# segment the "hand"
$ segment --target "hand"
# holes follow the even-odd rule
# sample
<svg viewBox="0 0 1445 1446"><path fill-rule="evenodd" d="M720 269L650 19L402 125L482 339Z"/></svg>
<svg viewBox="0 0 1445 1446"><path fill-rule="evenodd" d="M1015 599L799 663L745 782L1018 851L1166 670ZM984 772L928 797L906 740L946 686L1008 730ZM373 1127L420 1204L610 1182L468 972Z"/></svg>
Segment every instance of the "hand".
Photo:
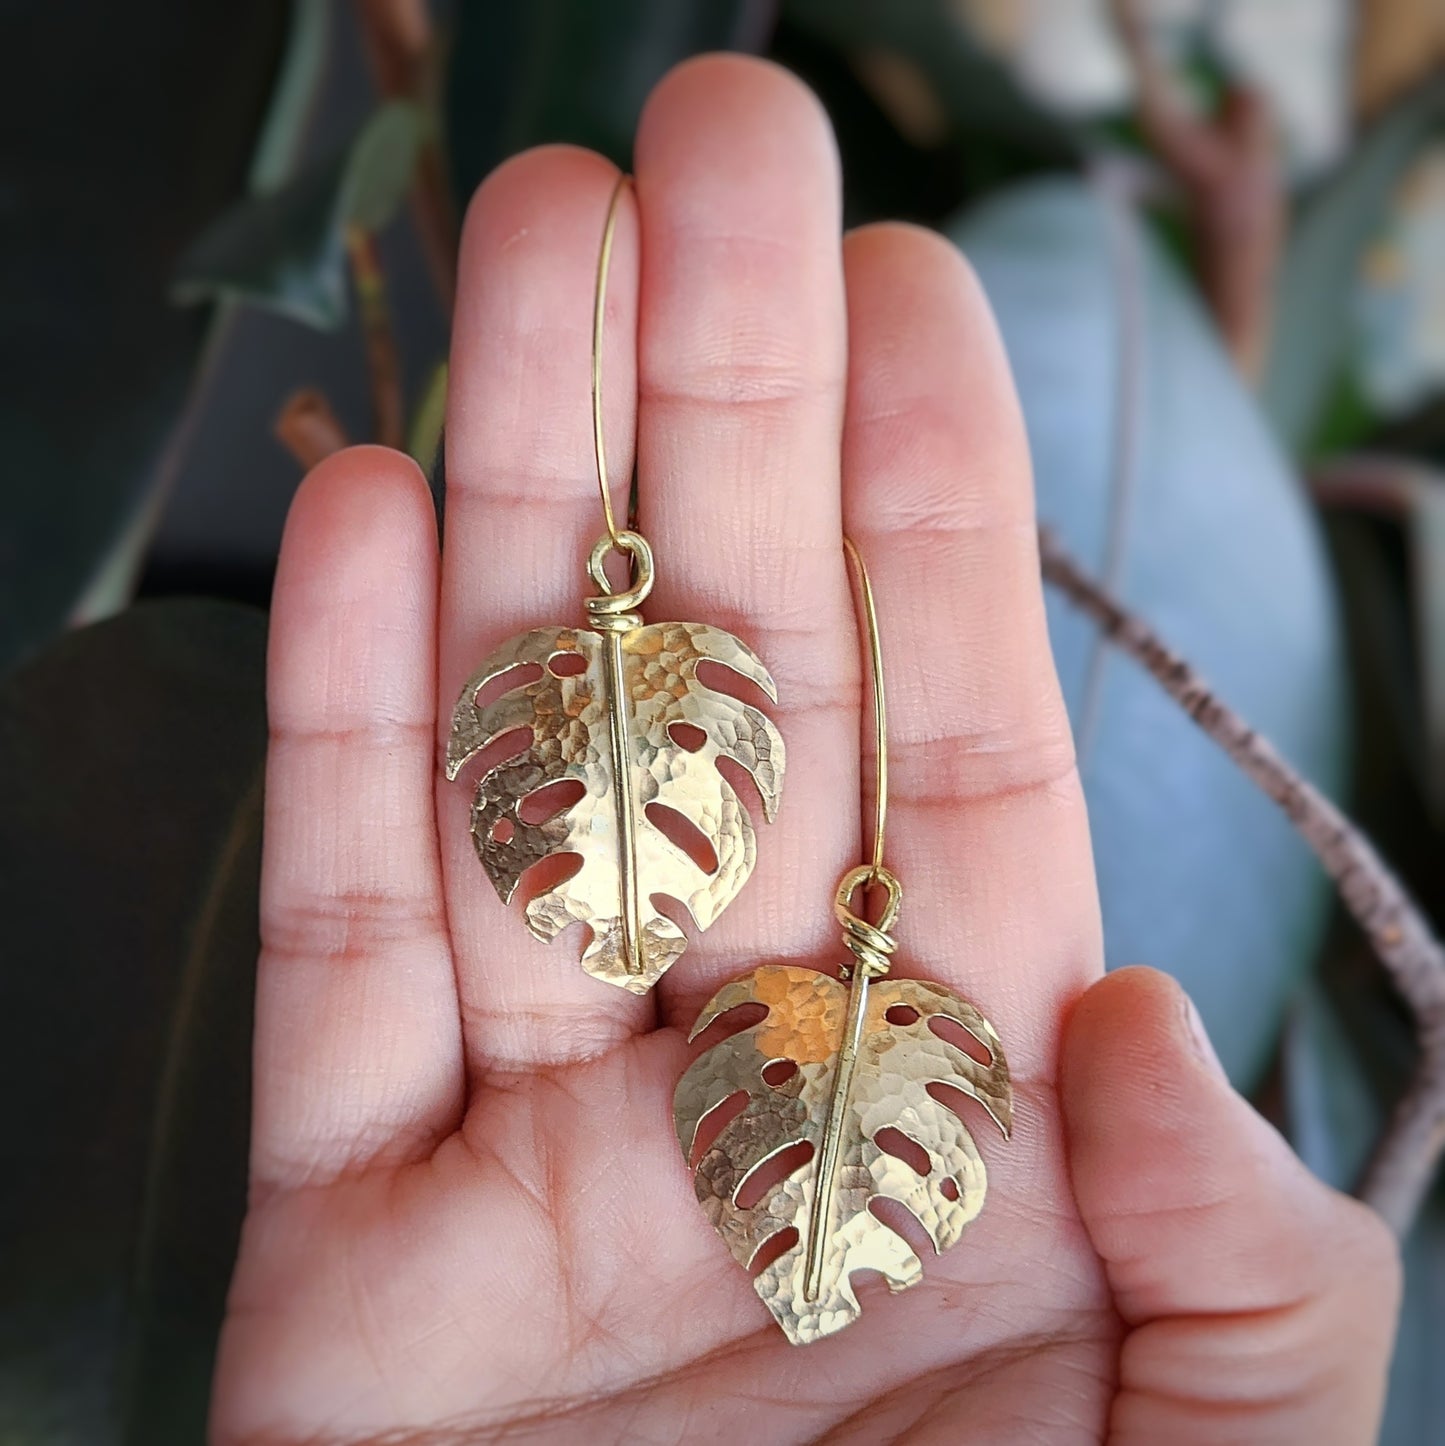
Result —
<svg viewBox="0 0 1445 1446"><path fill-rule="evenodd" d="M503 638L532 626L582 619L585 554L602 529L593 479L588 394L589 325L599 232L616 172L596 155L553 147L516 158L485 182L466 219L452 357L444 556L422 476L400 455L361 447L320 465L297 494L279 563L270 668L272 722L256 1048L253 1194L219 1359L212 1434L220 1445L300 1443L875 1441L1365 1443L1377 1424L1399 1281L1391 1237L1368 1211L1318 1184L1223 1078L1178 986L1147 969L1103 975L1086 814L1045 632L1024 430L989 308L960 256L933 234L894 224L839 236L839 171L826 119L802 86L764 63L714 57L679 68L654 93L637 136L636 191L620 216L609 297L605 389L618 509L636 439L642 527L659 557L650 617L707 620L748 640L776 675L790 763L780 822L763 828L753 881L647 999L584 976L575 935L543 946L492 893L467 835L470 788L442 781L436 753L461 682ZM845 526L870 562L888 659L893 776L889 862L906 886L896 969L940 981L979 1005L1003 1034L1016 1084L1016 1134L1009 1144L974 1120L992 1183L983 1215L907 1294L866 1288L860 1321L806 1350L789 1346L698 1207L671 1128L671 1090L691 1057L685 1030L718 984L765 961L834 966L842 956L830 900L863 840L859 642L840 539Z"/></svg>

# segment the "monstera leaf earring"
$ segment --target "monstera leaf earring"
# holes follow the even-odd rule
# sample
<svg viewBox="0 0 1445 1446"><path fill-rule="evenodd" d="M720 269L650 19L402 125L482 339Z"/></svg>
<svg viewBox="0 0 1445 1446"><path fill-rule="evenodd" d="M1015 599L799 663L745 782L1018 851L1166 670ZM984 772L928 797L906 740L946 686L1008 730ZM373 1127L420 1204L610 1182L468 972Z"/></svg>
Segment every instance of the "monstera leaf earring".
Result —
<svg viewBox="0 0 1445 1446"><path fill-rule="evenodd" d="M883 863L887 802L886 716L881 650L871 586L861 556L844 540L857 572L872 668L877 773L873 860L844 874L833 904L851 960L834 976L794 966L765 965L723 987L705 1006L692 1029L692 1040L745 1005L753 1022L738 1026L694 1061L675 1089L674 1112L679 1144L692 1170L697 1200L738 1261L754 1272L754 1287L791 1341L803 1345L846 1328L862 1312L849 1278L855 1270L877 1270L895 1292L918 1282L923 1266L907 1240L886 1222L892 1209L910 1213L938 1253L954 1244L982 1208L987 1183L984 1164L955 1102L975 1100L1007 1138L1013 1121L1009 1072L997 1034L977 1009L940 986L919 980L888 978L902 886ZM886 900L875 925L850 908L856 891L881 887Z"/></svg>
<svg viewBox="0 0 1445 1446"><path fill-rule="evenodd" d="M618 203L627 180L624 175L613 192L603 232L593 313L591 398L597 472L606 527L586 565L598 593L584 601L589 628L542 627L506 641L468 678L453 712L445 773L453 781L473 757L507 735L516 734L520 747L485 769L476 784L470 828L482 866L504 903L509 902L528 867L558 855L576 855L572 874L538 893L525 908L532 934L549 941L575 921L592 931L581 960L588 974L640 994L651 988L686 946L682 930L656 905L659 895L679 901L699 928L705 930L736 896L751 874L757 845L749 815L717 764L729 758L752 775L769 822L776 814L786 761L781 735L763 712L702 680L698 667L707 661L748 680L776 702L774 682L761 662L737 637L707 625L680 621L645 625L638 610L654 586L654 554L637 530L616 528L608 487L601 408L601 348L606 284ZM703 834L716 862L708 869L675 840L686 826ZM632 561L631 585L614 590L604 568L614 550ZM545 791L566 780L581 785L581 797L548 813ZM486 686L516 670L518 681L484 703L477 696Z"/></svg>

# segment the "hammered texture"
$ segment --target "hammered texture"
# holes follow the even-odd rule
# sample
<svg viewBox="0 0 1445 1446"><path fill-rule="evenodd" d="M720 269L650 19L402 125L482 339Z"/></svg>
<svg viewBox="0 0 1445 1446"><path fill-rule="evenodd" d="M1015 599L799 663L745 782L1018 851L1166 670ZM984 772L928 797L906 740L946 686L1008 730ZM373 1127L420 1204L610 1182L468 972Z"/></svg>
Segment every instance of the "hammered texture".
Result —
<svg viewBox="0 0 1445 1446"><path fill-rule="evenodd" d="M938 1253L954 1244L985 1202L986 1171L973 1140L958 1113L928 1092L930 1083L947 1085L980 1103L1006 1137L1013 1121L1007 1065L994 1029L974 1007L935 984L887 976L869 986L862 1038L847 1105L820 1290L815 1301L804 1298L809 1219L848 1003L849 985L821 973L790 966L765 966L721 989L702 1011L691 1034L694 1039L727 1012L747 1004L763 1004L769 1012L756 1023L728 1036L701 1055L681 1078L674 1097L675 1126L685 1158L692 1162L699 1129L707 1116L743 1091L747 1103L695 1162L695 1192L707 1216L739 1262L749 1269L760 1249L777 1234L794 1227L798 1240L754 1277L755 1288L791 1341L799 1345L836 1333L861 1314L849 1277L857 1270L877 1270L895 1291L916 1284L923 1266L907 1242L868 1209L873 1199L890 1198L913 1213ZM813 1156L744 1209L737 1201L750 1176L780 1152L803 1142L813 1145ZM892 1126L928 1153L927 1174L877 1145L875 1137ZM961 1025L985 1047L991 1062L980 1063L934 1031L930 1022L947 1019ZM764 1069L784 1059L798 1067L776 1086L765 1081ZM893 1022L886 1016L897 1006L907 1006Z"/></svg>
<svg viewBox="0 0 1445 1446"><path fill-rule="evenodd" d="M533 738L524 751L485 771L476 786L470 829L483 867L503 901L510 901L525 871L545 858L570 853L581 861L573 874L536 895L526 906L526 921L535 936L548 941L576 921L592 931L581 961L591 975L638 993L645 993L685 949L685 935L653 902L662 895L681 902L700 930L708 927L737 894L753 870L756 848L753 822L716 763L729 757L753 776L768 821L776 812L784 771L784 742L772 722L755 707L703 685L696 673L704 659L722 665L776 696L772 679L757 657L734 636L703 624L663 623L635 627L621 634L626 720L627 769L615 769L610 735L603 635L584 629L541 628L513 638L499 648L468 680L453 712L446 773L453 780L472 757L509 732L529 728ZM629 972L624 950L619 788L631 790L638 899L640 972ZM708 873L658 829L646 811L652 803L670 808L693 824L712 844L718 865ZM575 805L540 823L527 824L518 811L537 790L572 778L586 789ZM490 681L524 664L541 664L542 676L479 707L476 696ZM669 730L689 724L704 735L696 752L680 746ZM583 670L571 672L572 658L581 658Z"/></svg>

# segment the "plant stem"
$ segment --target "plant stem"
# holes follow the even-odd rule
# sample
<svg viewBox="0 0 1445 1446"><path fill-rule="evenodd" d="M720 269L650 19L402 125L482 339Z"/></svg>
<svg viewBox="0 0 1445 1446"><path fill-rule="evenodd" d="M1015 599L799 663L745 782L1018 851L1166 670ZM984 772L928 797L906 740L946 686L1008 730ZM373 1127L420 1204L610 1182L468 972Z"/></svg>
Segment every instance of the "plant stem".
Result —
<svg viewBox="0 0 1445 1446"><path fill-rule="evenodd" d="M313 389L303 389L291 394L274 423L274 434L301 464L304 469L309 470L330 455L348 445L348 437L324 395Z"/></svg>
<svg viewBox="0 0 1445 1446"><path fill-rule="evenodd" d="M382 268L372 232L354 226L347 229L347 245L357 292L371 388L374 440L384 446L401 450L405 440L405 424L400 365Z"/></svg>
<svg viewBox="0 0 1445 1446"><path fill-rule="evenodd" d="M1202 288L1238 370L1250 381L1258 380L1266 360L1272 323L1274 285L1286 234L1287 203L1275 124L1262 94L1246 85L1232 84L1215 114L1199 115L1155 48L1140 12L1139 0L1111 0L1115 26L1135 77L1139 124L1158 160L1177 184L1187 203L1197 247L1196 264Z"/></svg>
<svg viewBox="0 0 1445 1446"><path fill-rule="evenodd" d="M412 190L412 218L442 306L449 312L454 301L459 227L436 118L440 108L439 49L427 0L359 0L359 21L378 92L385 99L405 99L417 103L433 121L427 128L418 159Z"/></svg>

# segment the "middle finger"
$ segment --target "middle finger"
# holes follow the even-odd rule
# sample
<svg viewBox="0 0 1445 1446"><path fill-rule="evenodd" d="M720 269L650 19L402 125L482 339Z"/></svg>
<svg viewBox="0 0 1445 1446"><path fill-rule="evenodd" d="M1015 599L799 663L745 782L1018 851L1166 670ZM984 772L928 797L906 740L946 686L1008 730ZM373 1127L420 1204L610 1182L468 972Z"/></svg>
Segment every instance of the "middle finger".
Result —
<svg viewBox="0 0 1445 1446"><path fill-rule="evenodd" d="M663 1016L687 1025L718 984L762 960L817 959L836 939L829 902L839 874L858 857L858 656L841 543L840 444L846 363L846 318L841 259L839 170L832 134L819 104L800 83L772 64L736 57L708 57L677 68L653 93L640 124L635 155L643 269L639 302L638 433L640 523L658 555L658 582L648 616L708 623L734 633L757 652L777 683L780 703L769 710L786 739L787 773L778 824L764 825L756 798L748 799L760 835L752 883L661 983Z"/></svg>

